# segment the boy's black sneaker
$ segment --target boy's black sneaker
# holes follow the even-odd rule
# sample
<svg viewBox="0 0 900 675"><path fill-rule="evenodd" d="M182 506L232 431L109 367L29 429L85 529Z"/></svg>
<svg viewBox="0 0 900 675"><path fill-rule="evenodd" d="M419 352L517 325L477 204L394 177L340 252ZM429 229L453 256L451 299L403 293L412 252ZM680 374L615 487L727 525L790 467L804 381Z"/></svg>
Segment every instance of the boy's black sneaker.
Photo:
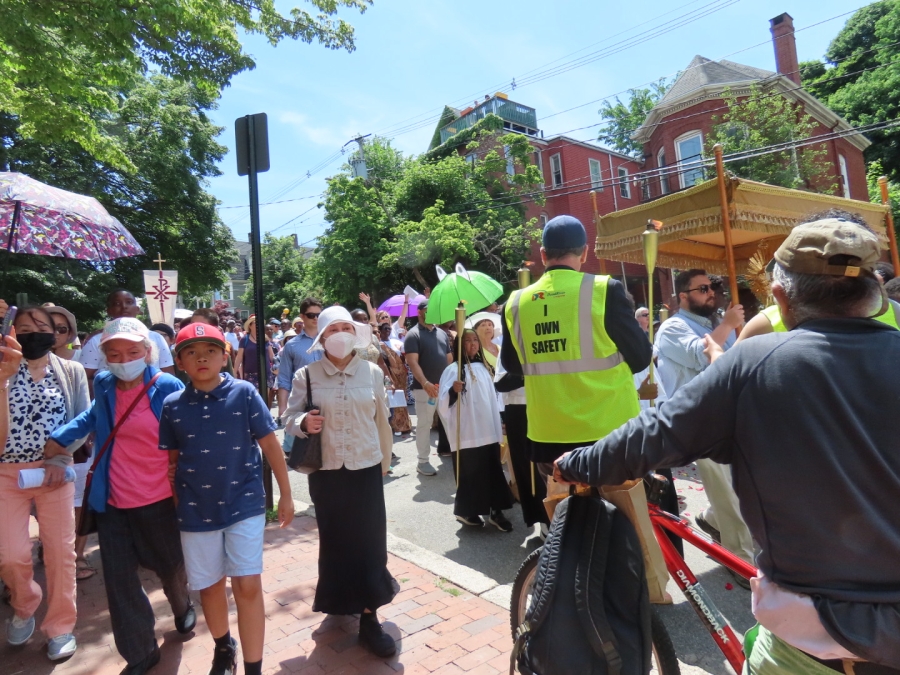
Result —
<svg viewBox="0 0 900 675"><path fill-rule="evenodd" d="M386 658L396 654L396 644L393 638L389 635L385 633L381 625L378 621L375 613L363 613L360 618L359 637L359 643L380 658Z"/></svg>
<svg viewBox="0 0 900 675"><path fill-rule="evenodd" d="M513 525L505 516L501 511L497 510L492 512L488 518L487 522L493 525L503 532L511 532L513 529Z"/></svg>
<svg viewBox="0 0 900 675"><path fill-rule="evenodd" d="M234 675L237 671L237 665L238 645L235 639L231 637L230 645L215 648L213 662L208 675Z"/></svg>

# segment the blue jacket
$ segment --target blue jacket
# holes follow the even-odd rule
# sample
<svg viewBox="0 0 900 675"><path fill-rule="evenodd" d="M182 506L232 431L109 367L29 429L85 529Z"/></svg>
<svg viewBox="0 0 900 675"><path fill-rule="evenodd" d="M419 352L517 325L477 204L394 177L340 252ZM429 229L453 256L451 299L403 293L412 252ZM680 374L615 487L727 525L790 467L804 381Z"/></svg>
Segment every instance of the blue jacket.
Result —
<svg viewBox="0 0 900 675"><path fill-rule="evenodd" d="M90 408L70 422L59 428L52 434L51 438L66 447L77 439L85 436L92 431L96 433L95 452L99 452L112 430L115 418L116 386L117 379L109 371L102 371L95 376L94 383L95 397ZM86 496L89 505L95 512L104 512L109 498L109 471L111 456L115 446L114 440L101 460L92 478L90 494ZM184 389L184 385L174 376L163 373L148 391L150 406L157 419L161 416L163 402L169 394ZM160 370L149 365L144 371L143 380L144 385ZM153 431L154 436L158 435L158 426Z"/></svg>

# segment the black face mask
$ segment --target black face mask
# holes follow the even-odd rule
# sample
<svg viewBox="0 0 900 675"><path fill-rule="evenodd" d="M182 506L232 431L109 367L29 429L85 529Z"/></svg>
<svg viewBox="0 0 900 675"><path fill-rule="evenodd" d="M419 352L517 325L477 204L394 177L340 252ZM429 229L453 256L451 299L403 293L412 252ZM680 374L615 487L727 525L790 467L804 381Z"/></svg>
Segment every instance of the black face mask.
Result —
<svg viewBox="0 0 900 675"><path fill-rule="evenodd" d="M52 349L55 343L55 333L46 333L34 332L17 335L17 339L21 346L23 357L27 360L36 360L48 354Z"/></svg>

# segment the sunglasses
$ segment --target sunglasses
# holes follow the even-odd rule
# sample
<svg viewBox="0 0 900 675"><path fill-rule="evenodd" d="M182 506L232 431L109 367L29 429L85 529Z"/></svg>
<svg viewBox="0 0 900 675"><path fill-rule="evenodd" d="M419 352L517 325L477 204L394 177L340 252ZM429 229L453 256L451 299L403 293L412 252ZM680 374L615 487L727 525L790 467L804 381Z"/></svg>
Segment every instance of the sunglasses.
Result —
<svg viewBox="0 0 900 675"><path fill-rule="evenodd" d="M317 313L311 312L307 312L303 314L307 319L313 320L317 320L322 312Z"/></svg>
<svg viewBox="0 0 900 675"><path fill-rule="evenodd" d="M649 313L642 313L638 315L641 318L645 318L649 317Z"/></svg>
<svg viewBox="0 0 900 675"><path fill-rule="evenodd" d="M68 326L62 325L57 325L59 326L55 326L55 331L57 334L64 335L68 334L70 331Z"/></svg>
<svg viewBox="0 0 900 675"><path fill-rule="evenodd" d="M688 289L688 292L699 291L704 294L708 294L712 289L711 285L704 284L697 287Z"/></svg>

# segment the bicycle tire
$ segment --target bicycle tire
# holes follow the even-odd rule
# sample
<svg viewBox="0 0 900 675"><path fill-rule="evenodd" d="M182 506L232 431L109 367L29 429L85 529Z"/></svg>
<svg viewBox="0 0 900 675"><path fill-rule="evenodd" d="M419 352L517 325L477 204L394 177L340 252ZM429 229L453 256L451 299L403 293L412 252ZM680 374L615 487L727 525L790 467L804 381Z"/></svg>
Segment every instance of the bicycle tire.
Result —
<svg viewBox="0 0 900 675"><path fill-rule="evenodd" d="M513 585L510 604L510 626L513 639L519 626L524 619L531 588L533 584L541 549L539 548L529 554L519 567ZM680 675L680 668L674 646L665 624L655 608L651 606L650 611L651 626L652 660L656 675Z"/></svg>

